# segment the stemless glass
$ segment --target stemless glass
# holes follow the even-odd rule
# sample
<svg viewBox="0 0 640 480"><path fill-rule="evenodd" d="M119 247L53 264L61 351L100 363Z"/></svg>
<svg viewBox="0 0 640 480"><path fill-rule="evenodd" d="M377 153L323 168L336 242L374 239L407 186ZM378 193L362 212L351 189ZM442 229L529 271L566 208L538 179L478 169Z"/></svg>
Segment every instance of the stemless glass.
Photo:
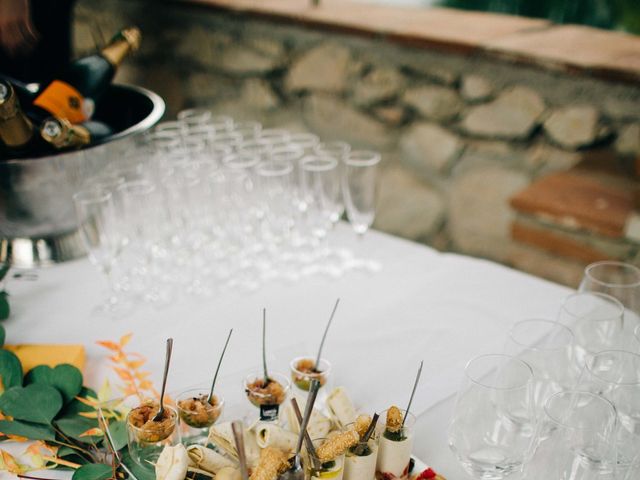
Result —
<svg viewBox="0 0 640 480"><path fill-rule="evenodd" d="M580 372L574 357L575 342L573 334L569 328L557 322L543 319L526 319L515 324L509 332L504 353L518 358L524 361L532 368L534 375L534 398L537 410L540 414L547 398L554 393L575 387Z"/></svg>
<svg viewBox="0 0 640 480"><path fill-rule="evenodd" d="M611 445L616 426L616 414L614 406L607 399L589 392L579 391L563 391L550 396L544 407L544 416L537 429L535 453L524 469L524 479L529 480L549 479L570 480L614 480L614 470L615 450Z"/></svg>
<svg viewBox="0 0 640 480"><path fill-rule="evenodd" d="M112 194L99 188L77 192L73 197L77 216L79 222L81 235L88 252L90 262L96 266L107 278L110 293L104 308L108 311L114 311L120 305L112 273L115 262L120 249L120 241L117 232L117 225Z"/></svg>
<svg viewBox="0 0 640 480"><path fill-rule="evenodd" d="M640 355L630 352L619 350L609 350L600 352L588 358L583 377L581 381L581 386L608 399L615 406L618 415L619 425L616 433L617 461L619 471L623 472L631 465L635 456L640 450Z"/></svg>
<svg viewBox="0 0 640 480"><path fill-rule="evenodd" d="M536 421L536 414L533 396L533 372L530 366L520 359L508 355L490 354L473 358L467 365L448 431L449 446L465 470L474 478L500 480L520 470L531 454Z"/></svg>
<svg viewBox="0 0 640 480"><path fill-rule="evenodd" d="M579 289L582 292L598 292L608 294L616 298L628 309L632 311L637 315L640 314L640 268L633 265L614 261L603 261L590 264L586 268Z"/></svg>
<svg viewBox="0 0 640 480"><path fill-rule="evenodd" d="M343 177L343 192L348 218L354 230L361 239L372 224L375 216L375 206L377 183L377 171L381 158L380 153L362 150L349 152L344 161L345 167L345 173Z"/></svg>
<svg viewBox="0 0 640 480"><path fill-rule="evenodd" d="M408 411L399 409L404 421L404 423L399 430L392 432L386 428L389 409L382 412L377 427L377 432L379 439L379 445L378 456L376 462L376 478L389 478L401 480L405 480L409 478L410 474L411 455L414 443L414 438L415 434L414 430L416 417Z"/></svg>
<svg viewBox="0 0 640 480"><path fill-rule="evenodd" d="M559 322L571 328L574 333L576 341L576 356L580 366L583 366L587 355L603 350L617 348L622 340L624 306L617 300L608 294L584 292L572 294L566 297L560 310L558 317Z"/></svg>
<svg viewBox="0 0 640 480"><path fill-rule="evenodd" d="M178 396L176 409L179 415L182 441L185 445L198 444L206 444L208 435L209 428L219 419L223 411L224 405L224 399L216 393L213 397L213 403L207 403L209 392L202 388L200 389L191 389L183 392Z"/></svg>
<svg viewBox="0 0 640 480"><path fill-rule="evenodd" d="M332 157L307 156L300 161L302 194L306 207L307 218L312 232L321 243L326 237L327 233L331 226L331 218L334 211L334 200L340 187L338 180L338 161Z"/></svg>
<svg viewBox="0 0 640 480"><path fill-rule="evenodd" d="M156 462L165 446L174 446L180 443L179 420L178 414L174 408L166 405L165 408L169 413L169 417L166 422L158 423L159 426L154 428L146 428L149 424L155 422L148 422L144 427L135 426L131 415L134 410L130 411L127 417L126 423L128 438L128 450L131 457L136 463L148 470L153 470Z"/></svg>

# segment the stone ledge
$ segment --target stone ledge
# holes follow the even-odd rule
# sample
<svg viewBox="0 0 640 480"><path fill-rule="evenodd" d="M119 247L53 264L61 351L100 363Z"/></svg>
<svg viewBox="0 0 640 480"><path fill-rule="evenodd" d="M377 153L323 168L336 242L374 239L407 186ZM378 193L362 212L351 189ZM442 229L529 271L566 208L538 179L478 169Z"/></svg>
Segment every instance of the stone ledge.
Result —
<svg viewBox="0 0 640 480"><path fill-rule="evenodd" d="M385 37L390 40L419 47L432 47L469 54L482 54L495 57L504 57L523 63L603 78L635 82L640 80L640 37L618 32L612 32L589 27L556 25L546 20L481 12L473 12L442 8L424 8L396 7L362 3L353 3L346 0L322 0L320 7L312 7L309 0L173 0L180 3L187 3L229 11L363 35Z"/></svg>

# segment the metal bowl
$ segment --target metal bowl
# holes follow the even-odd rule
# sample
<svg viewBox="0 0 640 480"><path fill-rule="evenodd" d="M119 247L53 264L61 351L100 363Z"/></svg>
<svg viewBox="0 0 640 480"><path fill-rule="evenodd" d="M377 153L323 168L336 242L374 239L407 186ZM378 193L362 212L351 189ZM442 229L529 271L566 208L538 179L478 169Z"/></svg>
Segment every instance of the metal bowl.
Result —
<svg viewBox="0 0 640 480"><path fill-rule="evenodd" d="M110 125L116 133L108 138L101 144L86 149L41 157L0 161L0 260L8 260L15 267L32 267L62 262L85 255L86 251L80 240L72 196L80 187L83 181L97 174L111 158L117 158L134 145L138 137L158 122L164 113L165 107L164 101L156 94L143 88L125 85L112 85L101 101L93 117Z"/></svg>

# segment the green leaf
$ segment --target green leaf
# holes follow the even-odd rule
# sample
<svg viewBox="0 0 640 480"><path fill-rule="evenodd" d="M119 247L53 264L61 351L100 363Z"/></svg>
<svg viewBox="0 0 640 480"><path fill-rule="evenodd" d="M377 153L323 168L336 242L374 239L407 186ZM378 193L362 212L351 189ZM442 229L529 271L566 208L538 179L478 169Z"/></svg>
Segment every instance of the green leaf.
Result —
<svg viewBox="0 0 640 480"><path fill-rule="evenodd" d="M127 446L128 439L127 435L126 422L124 421L115 421L110 423L109 424L109 430L114 443L114 449L117 451L121 450L123 447Z"/></svg>
<svg viewBox="0 0 640 480"><path fill-rule="evenodd" d="M96 410L94 408L79 401L77 399L73 399L63 407L63 409L60 413L60 417L66 417L75 415L81 412L92 412ZM97 395L94 390L83 386L77 397L85 398L86 399L89 395L93 398L97 398Z"/></svg>
<svg viewBox="0 0 640 480"><path fill-rule="evenodd" d="M0 291L0 320L4 320L8 318L10 315L10 308L8 300L8 295L6 291Z"/></svg>
<svg viewBox="0 0 640 480"><path fill-rule="evenodd" d="M40 424L50 424L52 420L60 410L62 406L62 398L58 390L51 386L38 384L34 384L24 387L13 387L7 390L0 398L0 411L19 420L23 420Z"/></svg>
<svg viewBox="0 0 640 480"><path fill-rule="evenodd" d="M59 390L62 395L65 404L74 399L81 391L83 378L79 369L69 364L62 364L52 368L46 365L36 366L27 373L24 380L26 385L35 384L41 384L53 386Z"/></svg>
<svg viewBox="0 0 640 480"><path fill-rule="evenodd" d="M113 470L110 465L102 464L88 464L76 469L72 477L72 480L107 480L113 477Z"/></svg>
<svg viewBox="0 0 640 480"><path fill-rule="evenodd" d="M3 347L5 343L6 337L6 332L3 326L1 324L0 326L0 347Z"/></svg>
<svg viewBox="0 0 640 480"><path fill-rule="evenodd" d="M80 435L92 428L98 427L98 423L97 420L78 416L72 416L70 417L66 417L56 420L56 426L67 436L84 443L94 443L103 437L100 436L87 436L81 437Z"/></svg>
<svg viewBox="0 0 640 480"><path fill-rule="evenodd" d="M11 421L5 420L0 420L0 432L7 435L15 435L27 438L33 440L55 441L55 431L49 426L15 420Z"/></svg>
<svg viewBox="0 0 640 480"><path fill-rule="evenodd" d="M22 366L17 356L12 352L5 350L0 350L0 387L3 387L5 391L11 388L11 387L22 386ZM0 396L3 393L2 388L0 388Z"/></svg>

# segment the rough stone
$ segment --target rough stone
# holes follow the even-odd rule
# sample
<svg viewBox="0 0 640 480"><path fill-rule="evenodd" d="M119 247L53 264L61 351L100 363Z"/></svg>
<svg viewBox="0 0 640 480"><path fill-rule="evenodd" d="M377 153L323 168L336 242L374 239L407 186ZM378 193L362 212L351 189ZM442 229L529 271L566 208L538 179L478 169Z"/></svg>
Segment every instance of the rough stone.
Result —
<svg viewBox="0 0 640 480"><path fill-rule="evenodd" d="M348 49L333 43L326 43L313 48L294 61L285 80L285 88L289 91L310 90L337 93L343 92L347 86L348 72L350 60L350 53Z"/></svg>
<svg viewBox="0 0 640 480"><path fill-rule="evenodd" d="M450 88L438 86L422 86L409 89L405 93L403 97L404 103L413 108L422 116L428 119L439 121L445 121L453 119L458 115L462 108L463 104L456 92Z"/></svg>
<svg viewBox="0 0 640 480"><path fill-rule="evenodd" d="M389 106L381 106L374 109L373 113L378 119L391 126L397 126L402 124L406 120L407 114L406 110L402 106L393 105Z"/></svg>
<svg viewBox="0 0 640 480"><path fill-rule="evenodd" d="M179 42L176 49L176 54L180 57L189 59L195 63L203 66L210 67L216 66L219 54L214 51L210 32L201 26L195 26L186 31L183 35L179 37Z"/></svg>
<svg viewBox="0 0 640 480"><path fill-rule="evenodd" d="M348 105L338 98L324 93L315 93L306 98L303 105L303 115L309 128L324 139L329 140L344 140L358 146L366 146L383 149L389 147L393 139L385 125Z"/></svg>
<svg viewBox="0 0 640 480"><path fill-rule="evenodd" d="M271 88L268 82L262 79L253 78L246 81L245 82L242 89L241 96L242 101L253 108L259 110L271 110L276 108L280 105L280 101Z"/></svg>
<svg viewBox="0 0 640 480"><path fill-rule="evenodd" d="M286 53L286 49L283 43L276 40L263 37L251 37L246 39L245 38L245 43L251 48L273 58L282 58Z"/></svg>
<svg viewBox="0 0 640 480"><path fill-rule="evenodd" d="M599 138L601 131L599 120L600 116L598 111L594 108L590 106L570 106L554 110L544 123L544 127L545 131L552 141L561 146L568 149L574 149L592 144Z"/></svg>
<svg viewBox="0 0 640 480"><path fill-rule="evenodd" d="M573 288L577 288L581 280L586 265L585 263L551 254L537 248L523 245L515 242L508 245L505 261L514 267L532 274Z"/></svg>
<svg viewBox="0 0 640 480"><path fill-rule="evenodd" d="M633 123L625 126L621 128L617 139L615 143L615 149L620 155L631 156L640 155L640 123Z"/></svg>
<svg viewBox="0 0 640 480"><path fill-rule="evenodd" d="M371 71L356 84L353 94L353 100L356 105L365 107L373 105L380 102L394 98L400 91L403 88L404 80L402 76L397 70L390 68L380 68Z"/></svg>
<svg viewBox="0 0 640 480"><path fill-rule="evenodd" d="M528 138L538 124L545 108L543 99L535 92L525 87L516 87L501 94L497 99L490 103L472 107L461 123L461 128L467 133L474 136L502 138L509 139L521 139Z"/></svg>
<svg viewBox="0 0 640 480"><path fill-rule="evenodd" d="M412 73L429 79L437 83L448 86L455 84L459 76L454 72L446 68L429 65L425 65L414 63L409 65L404 66L404 69Z"/></svg>
<svg viewBox="0 0 640 480"><path fill-rule="evenodd" d="M463 143L456 135L438 125L429 123L416 123L401 137L400 146L403 162L421 176L427 179L432 176L434 172L446 172L459 156L463 148Z"/></svg>
<svg viewBox="0 0 640 480"><path fill-rule="evenodd" d="M398 167L391 167L383 171L381 175L378 204L378 210L376 216L375 227L389 233L414 240L427 240L436 232L443 220L444 208L444 202L440 195L433 189L418 181L403 169Z"/></svg>
<svg viewBox="0 0 640 480"><path fill-rule="evenodd" d="M464 99L469 102L479 102L487 100L493 96L493 88L490 82L485 78L481 76L473 74L463 76L461 87L461 94Z"/></svg>
<svg viewBox="0 0 640 480"><path fill-rule="evenodd" d="M637 106L638 99L631 99L625 100L611 99L604 102L603 110L606 115L616 120L640 119L640 111Z"/></svg>
<svg viewBox="0 0 640 480"><path fill-rule="evenodd" d="M582 158L581 154L559 149L543 143L537 143L527 151L525 163L529 170L535 171L537 175L551 173L551 172L568 170L579 163Z"/></svg>
<svg viewBox="0 0 640 480"><path fill-rule="evenodd" d="M453 242L457 249L465 253L482 256L501 261L506 260L506 248L510 243L510 227L514 214L509 206L508 200L513 194L526 186L529 180L525 174L496 164L484 164L465 171L453 179L449 192L449 229Z"/></svg>
<svg viewBox="0 0 640 480"><path fill-rule="evenodd" d="M216 67L232 75L260 75L268 73L282 66L282 59L269 56L243 45L237 45L231 45L219 52L215 59Z"/></svg>
<svg viewBox="0 0 640 480"><path fill-rule="evenodd" d="M186 83L187 94L190 99L197 103L207 102L207 99L211 101L218 98L231 90L231 86L227 80L218 75L201 72L196 72L188 76Z"/></svg>

